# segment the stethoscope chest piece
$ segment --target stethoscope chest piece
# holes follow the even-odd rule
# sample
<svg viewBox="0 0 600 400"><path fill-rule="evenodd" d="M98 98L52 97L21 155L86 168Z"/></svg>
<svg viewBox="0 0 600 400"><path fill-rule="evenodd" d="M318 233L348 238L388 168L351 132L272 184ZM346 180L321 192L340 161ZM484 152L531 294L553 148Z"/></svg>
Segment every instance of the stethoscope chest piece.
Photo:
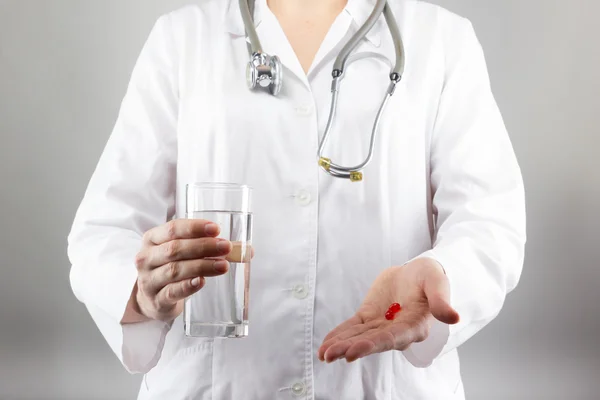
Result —
<svg viewBox="0 0 600 400"><path fill-rule="evenodd" d="M268 89L271 94L276 95L280 92L282 85L282 69L280 59L276 56L271 56L264 53L255 53L247 65L246 76L248 88L253 89L258 88Z"/></svg>

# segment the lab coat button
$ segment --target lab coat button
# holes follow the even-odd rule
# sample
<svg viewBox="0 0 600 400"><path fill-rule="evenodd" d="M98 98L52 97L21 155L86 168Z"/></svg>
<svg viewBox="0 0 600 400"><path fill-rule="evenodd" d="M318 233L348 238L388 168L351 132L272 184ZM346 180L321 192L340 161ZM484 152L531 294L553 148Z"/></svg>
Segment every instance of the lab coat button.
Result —
<svg viewBox="0 0 600 400"><path fill-rule="evenodd" d="M296 298L301 300L306 298L308 295L308 291L307 287L303 284L298 284L300 285L296 285L293 289L293 294Z"/></svg>
<svg viewBox="0 0 600 400"><path fill-rule="evenodd" d="M292 393L296 396L300 396L305 394L306 392L306 387L304 383L300 382L296 383L292 386Z"/></svg>
<svg viewBox="0 0 600 400"><path fill-rule="evenodd" d="M299 191L296 197L296 200L298 204L302 206L306 206L310 204L312 199L310 193L304 190L300 190L302 191Z"/></svg>

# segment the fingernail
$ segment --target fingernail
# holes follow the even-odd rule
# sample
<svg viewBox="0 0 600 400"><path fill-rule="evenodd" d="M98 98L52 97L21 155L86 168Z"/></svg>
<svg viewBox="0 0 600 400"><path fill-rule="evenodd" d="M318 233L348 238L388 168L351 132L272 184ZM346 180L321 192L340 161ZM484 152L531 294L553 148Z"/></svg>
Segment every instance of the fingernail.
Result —
<svg viewBox="0 0 600 400"><path fill-rule="evenodd" d="M224 241L219 241L216 246L218 251L222 252L225 252L230 250L230 246L231 246L229 241L223 240Z"/></svg>
<svg viewBox="0 0 600 400"><path fill-rule="evenodd" d="M205 226L205 233L208 235L215 235L219 233L219 226L215 224L211 223L206 225Z"/></svg>
<svg viewBox="0 0 600 400"><path fill-rule="evenodd" d="M228 271L228 262L223 260L215 262L214 267L215 271L219 273L224 273Z"/></svg>
<svg viewBox="0 0 600 400"><path fill-rule="evenodd" d="M200 279L201 278L198 277L194 278L191 282L192 286L194 287L198 287L200 284Z"/></svg>

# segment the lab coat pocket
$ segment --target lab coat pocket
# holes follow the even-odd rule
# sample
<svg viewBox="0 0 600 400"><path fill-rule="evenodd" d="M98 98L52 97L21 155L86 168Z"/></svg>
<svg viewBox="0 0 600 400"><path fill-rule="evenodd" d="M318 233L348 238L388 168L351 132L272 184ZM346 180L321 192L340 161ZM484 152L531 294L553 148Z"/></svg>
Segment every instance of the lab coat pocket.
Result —
<svg viewBox="0 0 600 400"><path fill-rule="evenodd" d="M191 398L199 400L212 400L213 352L213 340L199 339L197 343L179 350L169 359L162 359L156 367L144 376L139 400L162 399L186 399Z"/></svg>

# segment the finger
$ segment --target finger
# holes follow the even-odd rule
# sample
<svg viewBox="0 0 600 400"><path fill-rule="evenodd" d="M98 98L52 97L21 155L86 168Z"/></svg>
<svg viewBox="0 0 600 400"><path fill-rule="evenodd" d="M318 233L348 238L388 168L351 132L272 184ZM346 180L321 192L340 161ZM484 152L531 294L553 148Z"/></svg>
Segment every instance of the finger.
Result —
<svg viewBox="0 0 600 400"><path fill-rule="evenodd" d="M212 277L224 274L229 270L229 264L226 260L218 259L198 259L194 260L175 261L162 266L151 271L149 281L147 288L153 294L157 293L168 284L198 277Z"/></svg>
<svg viewBox="0 0 600 400"><path fill-rule="evenodd" d="M336 360L344 357L346 352L354 343L352 340L346 340L336 343L328 348L323 357L325 362L330 363L336 361Z"/></svg>
<svg viewBox="0 0 600 400"><path fill-rule="evenodd" d="M254 255L254 250L251 244L242 242L235 242L235 241L230 243L232 244L230 253L226 257L227 261L238 263L243 263L250 262Z"/></svg>
<svg viewBox="0 0 600 400"><path fill-rule="evenodd" d="M366 357L368 355L375 353L374 349L377 345L371 340L366 338L358 341L348 348L344 356L347 362L351 363L355 361L360 358Z"/></svg>
<svg viewBox="0 0 600 400"><path fill-rule="evenodd" d="M339 334L323 342L319 351L319 355L324 357L321 359L325 361L324 355L330 347L339 342L344 341L363 334L368 331L372 329L376 329L383 323L380 321L372 321L366 324L359 324L348 327L346 330L338 332Z"/></svg>
<svg viewBox="0 0 600 400"><path fill-rule="evenodd" d="M359 317L355 315L355 316L345 321L339 325L333 330L325 337L321 346L318 351L318 357L320 361L325 361L324 354L327 349L324 346L326 342L327 342L340 333L350 328L355 325L362 324L363 321Z"/></svg>
<svg viewBox="0 0 600 400"><path fill-rule="evenodd" d="M372 328L359 335L350 338L346 340L340 341L332 345L326 352L324 358L328 363L340 358L347 358L348 356L347 352L352 348L356 347L369 349L375 347L376 343L374 342L374 338L378 338L381 333L386 331L379 328ZM365 349L360 351L366 351Z"/></svg>
<svg viewBox="0 0 600 400"><path fill-rule="evenodd" d="M425 277L424 284L424 291L427 298L431 314L440 321L447 324L455 324L459 322L460 318L458 312L450 306L450 286L447 277L441 271L435 270L430 273Z"/></svg>
<svg viewBox="0 0 600 400"><path fill-rule="evenodd" d="M357 315L356 315L351 318L345 321L334 329L324 338L324 342L336 336L341 332L355 325L363 323L362 319Z"/></svg>
<svg viewBox="0 0 600 400"><path fill-rule="evenodd" d="M144 243L152 245L158 245L178 239L191 239L205 237L214 237L218 235L220 231L220 229L218 225L206 220L196 219L180 219L174 220L150 230L143 236Z"/></svg>
<svg viewBox="0 0 600 400"><path fill-rule="evenodd" d="M184 281L169 284L159 291L156 296L156 300L159 313L163 309L169 309L180 301L185 299L197 292L205 285L205 278L201 277L197 277L192 279L188 279Z"/></svg>
<svg viewBox="0 0 600 400"><path fill-rule="evenodd" d="M362 358L372 354L385 352L395 348L396 339L393 333L388 328L383 330L372 331L371 333L361 337L356 338L350 347L345 352L344 356L348 362L352 362L360 358Z"/></svg>
<svg viewBox="0 0 600 400"><path fill-rule="evenodd" d="M424 325L415 327L405 323L395 323L387 326L383 329L375 329L360 336L352 339L353 343L346 351L344 356L348 362L352 362L358 359L372 354L381 353L392 350L404 351L413 343L424 340L427 336L427 330Z"/></svg>
<svg viewBox="0 0 600 400"><path fill-rule="evenodd" d="M231 242L222 239L208 238L203 238L199 239L187 239L175 240L150 248L148 259L146 263L148 269L153 269L174 261L189 260L207 258L216 258L226 256L231 250Z"/></svg>

